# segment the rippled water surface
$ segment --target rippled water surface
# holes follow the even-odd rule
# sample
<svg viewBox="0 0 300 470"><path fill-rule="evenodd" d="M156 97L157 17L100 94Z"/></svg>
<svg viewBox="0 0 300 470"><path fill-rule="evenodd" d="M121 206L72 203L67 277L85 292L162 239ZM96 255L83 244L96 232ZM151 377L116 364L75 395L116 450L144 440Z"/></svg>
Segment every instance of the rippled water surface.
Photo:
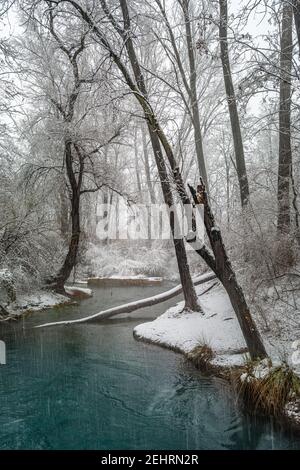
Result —
<svg viewBox="0 0 300 470"><path fill-rule="evenodd" d="M246 417L240 412L226 384L219 380L203 377L179 355L167 350L135 341L131 333L135 324L152 319L174 301L131 314L131 317L110 319L104 323L84 324L34 330L34 325L42 322L77 317L165 290L168 285L150 287L96 288L93 298L81 302L81 306L70 306L32 315L20 321L0 326L0 338L7 342L7 365L0 367L0 449L209 449L300 448L300 441L286 432L275 430L271 421Z"/></svg>

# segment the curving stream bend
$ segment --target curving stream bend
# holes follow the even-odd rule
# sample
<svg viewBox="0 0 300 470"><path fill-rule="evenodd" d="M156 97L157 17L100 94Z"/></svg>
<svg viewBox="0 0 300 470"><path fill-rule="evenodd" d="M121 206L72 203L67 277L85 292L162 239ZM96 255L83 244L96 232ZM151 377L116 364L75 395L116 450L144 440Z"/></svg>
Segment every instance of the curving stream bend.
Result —
<svg viewBox="0 0 300 470"><path fill-rule="evenodd" d="M166 283L161 286L110 288L95 288L93 298L82 301L80 305L54 309L30 315L20 321L0 324L0 338L7 343L7 365L0 367L0 449L259 449L300 448L300 440L285 431L275 429L271 420L244 416L237 406L228 386L218 379L204 377L179 355L165 349L135 341L132 335L133 327L137 324L154 318L169 306L174 304L174 300L137 312L132 317L123 315L103 322L71 325L67 327L39 329L32 328L39 323L78 317L136 299L143 298L165 290L169 287Z"/></svg>

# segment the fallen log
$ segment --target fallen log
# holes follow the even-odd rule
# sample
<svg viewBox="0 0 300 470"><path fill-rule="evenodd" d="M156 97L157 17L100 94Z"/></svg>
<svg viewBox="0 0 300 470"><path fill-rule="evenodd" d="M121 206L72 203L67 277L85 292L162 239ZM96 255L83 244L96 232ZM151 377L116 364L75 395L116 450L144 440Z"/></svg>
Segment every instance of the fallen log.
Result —
<svg viewBox="0 0 300 470"><path fill-rule="evenodd" d="M52 326L65 325L77 323L94 322L92 321L107 319L113 316L120 314L126 313L130 313L141 308L149 307L160 303L168 300L178 295L182 292L182 288L181 284L167 291L148 298L139 300L101 311L95 314L86 317L73 320L69 320L56 322L47 323L35 326L35 328L39 328ZM215 279L216 275L213 273L209 273L197 277L193 279L193 284L196 286L210 281Z"/></svg>

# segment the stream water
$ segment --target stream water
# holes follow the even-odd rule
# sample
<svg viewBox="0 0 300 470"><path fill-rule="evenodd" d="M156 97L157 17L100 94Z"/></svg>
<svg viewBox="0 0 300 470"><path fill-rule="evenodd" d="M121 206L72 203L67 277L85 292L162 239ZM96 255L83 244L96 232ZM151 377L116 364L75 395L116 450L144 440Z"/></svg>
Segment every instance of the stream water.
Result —
<svg viewBox="0 0 300 470"><path fill-rule="evenodd" d="M6 342L7 352L7 365L0 365L0 449L204 449L300 449L300 439L285 431L275 429L271 420L245 416L239 409L227 385L221 380L204 377L184 360L182 356L161 348L135 341L132 335L133 327L137 324L152 319L174 303L174 299L166 303L136 312L127 317L110 319L104 322L38 329L32 327L37 324L58 319L75 318L135 299L142 298L167 289L168 284L160 286L112 288L95 288L93 298L82 301L79 306L70 306L32 314L19 321L0 324L0 338Z"/></svg>

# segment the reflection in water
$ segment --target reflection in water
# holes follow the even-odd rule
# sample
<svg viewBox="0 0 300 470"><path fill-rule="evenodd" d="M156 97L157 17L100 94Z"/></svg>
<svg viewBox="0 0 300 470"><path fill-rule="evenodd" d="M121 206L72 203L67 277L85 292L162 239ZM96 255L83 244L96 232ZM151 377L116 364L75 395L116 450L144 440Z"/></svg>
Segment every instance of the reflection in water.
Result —
<svg viewBox="0 0 300 470"><path fill-rule="evenodd" d="M203 377L178 354L136 341L132 338L132 329L136 323L149 319L163 312L168 303L138 312L129 319L116 318L102 323L84 324L38 330L32 328L34 324L57 319L73 318L98 311L137 298L142 298L157 292L159 287L155 287L131 288L97 289L94 298L82 302L80 306L74 306L32 315L22 321L1 325L1 338L7 343L7 366L0 366L0 396L1 404L0 427L0 448L7 449L162 449L238 449L271 448L300 448L299 441L287 434L273 429L272 421L251 418L241 414L230 392L230 388L221 380Z"/></svg>

